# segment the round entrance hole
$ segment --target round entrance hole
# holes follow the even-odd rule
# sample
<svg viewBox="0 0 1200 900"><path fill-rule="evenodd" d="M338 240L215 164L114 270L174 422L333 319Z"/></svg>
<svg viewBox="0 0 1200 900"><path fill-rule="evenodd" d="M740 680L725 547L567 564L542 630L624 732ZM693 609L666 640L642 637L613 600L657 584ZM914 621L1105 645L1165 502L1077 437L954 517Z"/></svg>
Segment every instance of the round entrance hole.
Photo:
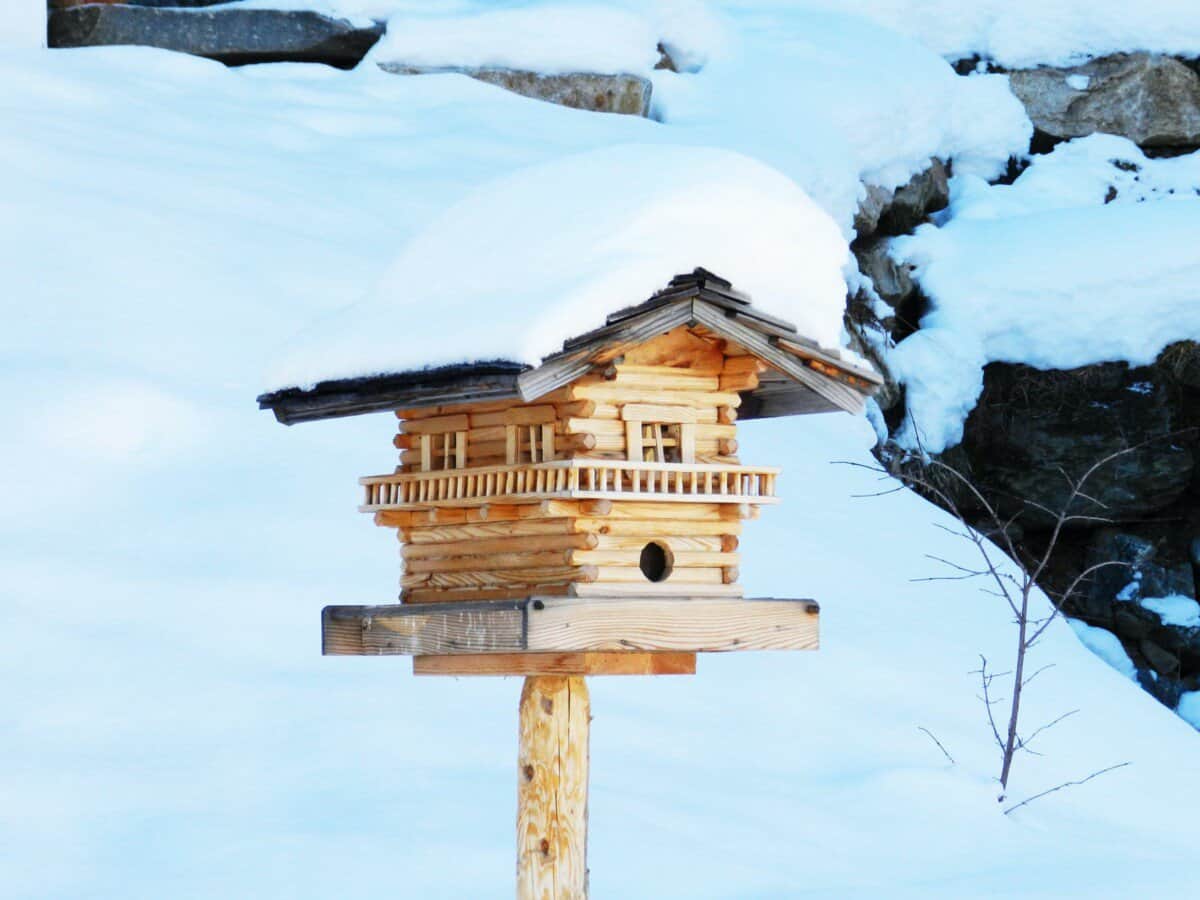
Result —
<svg viewBox="0 0 1200 900"><path fill-rule="evenodd" d="M664 544L657 542L652 542L645 545L640 554L639 567L644 576L651 582L661 582L666 580L672 572L672 556L670 551Z"/></svg>

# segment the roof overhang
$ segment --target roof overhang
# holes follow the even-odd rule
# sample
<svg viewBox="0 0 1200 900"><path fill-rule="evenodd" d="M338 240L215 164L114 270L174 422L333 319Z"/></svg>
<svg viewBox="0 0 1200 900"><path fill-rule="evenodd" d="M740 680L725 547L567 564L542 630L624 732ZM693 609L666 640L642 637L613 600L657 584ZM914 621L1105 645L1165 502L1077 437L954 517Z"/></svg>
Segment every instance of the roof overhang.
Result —
<svg viewBox="0 0 1200 900"><path fill-rule="evenodd" d="M530 402L568 384L595 368L609 363L629 349L680 326L694 328L740 346L769 366L757 389L745 393L741 419L844 410L858 415L883 381L874 370L851 364L799 334L795 326L756 309L727 282L700 269L691 274L674 278L669 287L643 303L609 314L604 326L566 341L562 350L547 357L536 367L512 361L497 360L322 382L308 389L294 387L258 396L260 408L272 410L279 421L286 424L374 412L512 398Z"/></svg>

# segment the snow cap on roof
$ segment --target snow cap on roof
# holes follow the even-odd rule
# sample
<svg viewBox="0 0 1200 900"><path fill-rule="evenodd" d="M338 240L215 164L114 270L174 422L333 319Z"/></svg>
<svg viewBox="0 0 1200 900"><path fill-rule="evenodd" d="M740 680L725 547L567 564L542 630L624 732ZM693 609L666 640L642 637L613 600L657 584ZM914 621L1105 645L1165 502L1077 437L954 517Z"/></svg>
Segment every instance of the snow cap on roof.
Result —
<svg viewBox="0 0 1200 900"><path fill-rule="evenodd" d="M485 185L442 214L403 248L371 297L298 336L269 375L272 389L486 360L504 360L531 365L560 348L564 339L604 324L606 314L654 294L676 274L702 267L718 272L752 297L757 308L794 323L801 334L828 348L839 345L846 289L842 273L849 252L836 224L792 180L764 164L728 150L667 145L619 145L530 167Z"/></svg>

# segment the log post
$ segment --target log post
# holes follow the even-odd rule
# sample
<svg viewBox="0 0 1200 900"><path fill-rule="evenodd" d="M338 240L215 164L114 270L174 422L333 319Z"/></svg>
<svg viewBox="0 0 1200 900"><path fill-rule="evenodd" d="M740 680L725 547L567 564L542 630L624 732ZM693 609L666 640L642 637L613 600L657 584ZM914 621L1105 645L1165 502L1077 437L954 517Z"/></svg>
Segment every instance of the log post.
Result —
<svg viewBox="0 0 1200 900"><path fill-rule="evenodd" d="M538 675L525 678L519 709L518 810L517 821L517 900L583 900L587 895L587 870L586 863L590 706L584 677Z"/></svg>

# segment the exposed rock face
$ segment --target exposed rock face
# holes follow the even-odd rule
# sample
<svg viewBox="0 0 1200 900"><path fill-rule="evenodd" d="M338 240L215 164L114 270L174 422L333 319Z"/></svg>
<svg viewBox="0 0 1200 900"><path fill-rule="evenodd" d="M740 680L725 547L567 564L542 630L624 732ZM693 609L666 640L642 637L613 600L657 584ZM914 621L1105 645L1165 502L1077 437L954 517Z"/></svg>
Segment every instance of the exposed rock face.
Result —
<svg viewBox="0 0 1200 900"><path fill-rule="evenodd" d="M178 9L125 5L90 5L52 10L47 24L50 47L72 47L106 45L146 45L198 55L233 65L278 61L319 62L342 68L352 68L385 32L382 22L363 28L343 19L332 18L313 12L226 7L202 9Z"/></svg>
<svg viewBox="0 0 1200 900"><path fill-rule="evenodd" d="M190 8L206 7L239 2L239 0L48 0L47 5L49 9L61 9L95 4L104 5L124 5L144 7Z"/></svg>
<svg viewBox="0 0 1200 900"><path fill-rule="evenodd" d="M1191 446L1170 436L1180 427L1179 393L1159 378L1153 366L1133 370L1119 362L1066 371L1042 371L1025 366L992 364L985 369L984 392L968 420L963 444L978 479L1002 497L1026 499L1056 512L1065 505L1070 489L1063 472L1077 479L1100 459L1136 444L1150 443L1103 466L1089 480L1086 493L1098 502L1077 501L1072 512L1120 521L1136 520L1172 504L1190 487L1195 461ZM1025 527L1049 524L1046 515L1031 507L1021 514ZM1012 513L1021 507L1016 499L1007 504Z"/></svg>
<svg viewBox="0 0 1200 900"><path fill-rule="evenodd" d="M393 74L414 75L451 72L463 74L524 96L577 109L641 116L647 116L650 108L651 84L648 79L633 74L606 74L586 73L542 74L532 71L497 68L459 67L417 67L395 62L382 62L380 68Z"/></svg>
<svg viewBox="0 0 1200 900"><path fill-rule="evenodd" d="M932 158L929 169L914 176L908 183L893 191L876 186L867 186L865 199L861 202L855 217L854 225L857 236L861 239L877 232L894 235L910 231L927 218L930 213L944 208L949 200L948 175L943 162Z"/></svg>
<svg viewBox="0 0 1200 900"><path fill-rule="evenodd" d="M1013 92L1022 102L1037 129L1057 138L1081 137L1098 131L1122 135L1145 147L1190 147L1200 145L1200 74L1173 57L1144 53L1108 55L1071 68L1043 68L1013 71L1009 76Z"/></svg>

